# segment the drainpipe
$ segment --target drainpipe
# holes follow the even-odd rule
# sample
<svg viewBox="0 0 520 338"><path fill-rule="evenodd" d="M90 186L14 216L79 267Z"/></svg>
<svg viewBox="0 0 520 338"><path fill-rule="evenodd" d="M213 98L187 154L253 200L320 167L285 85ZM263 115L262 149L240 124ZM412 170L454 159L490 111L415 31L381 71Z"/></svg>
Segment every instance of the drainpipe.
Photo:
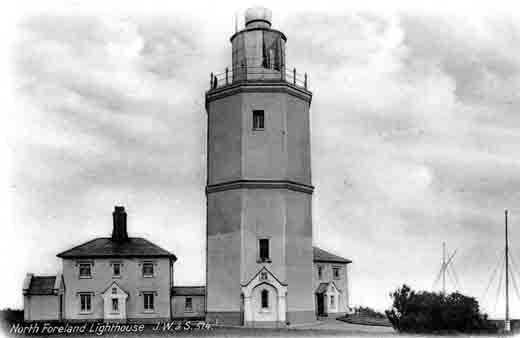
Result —
<svg viewBox="0 0 520 338"><path fill-rule="evenodd" d="M173 319L172 307L173 287L173 260L170 256L169 261L169 305L170 321L174 320Z"/></svg>

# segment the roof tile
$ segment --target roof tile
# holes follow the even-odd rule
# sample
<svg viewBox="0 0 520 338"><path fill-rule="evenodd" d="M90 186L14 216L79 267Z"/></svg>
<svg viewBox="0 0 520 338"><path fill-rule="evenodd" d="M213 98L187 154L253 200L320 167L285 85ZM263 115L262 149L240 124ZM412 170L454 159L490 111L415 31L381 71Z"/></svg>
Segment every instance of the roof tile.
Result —
<svg viewBox="0 0 520 338"><path fill-rule="evenodd" d="M54 287L56 279L56 276L32 276L29 288L27 291L27 294L32 295L50 295L54 294Z"/></svg>
<svg viewBox="0 0 520 338"><path fill-rule="evenodd" d="M97 238L95 239L58 254L57 257L64 258L96 258L119 257L173 257L174 260L178 260L175 255L148 241L148 240L142 238L131 237L127 241L121 242L114 241L110 238Z"/></svg>
<svg viewBox="0 0 520 338"><path fill-rule="evenodd" d="M329 282L324 282L320 283L318 287L315 292L315 293L319 294L324 293L326 292L329 284Z"/></svg>
<svg viewBox="0 0 520 338"><path fill-rule="evenodd" d="M321 249L317 247L313 247L313 261L316 262L329 262L347 264L352 263L352 261L348 259L338 256L326 251Z"/></svg>
<svg viewBox="0 0 520 338"><path fill-rule="evenodd" d="M198 296L196 295L204 296L205 294L205 287L203 286L175 286L177 287L173 287L173 294L177 296L183 296L183 295L187 296L191 295L192 296Z"/></svg>

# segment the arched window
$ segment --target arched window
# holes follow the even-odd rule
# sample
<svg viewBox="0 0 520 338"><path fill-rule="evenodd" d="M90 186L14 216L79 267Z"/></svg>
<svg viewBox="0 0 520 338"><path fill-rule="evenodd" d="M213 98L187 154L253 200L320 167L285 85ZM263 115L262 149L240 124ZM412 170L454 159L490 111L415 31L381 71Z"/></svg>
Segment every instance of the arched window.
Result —
<svg viewBox="0 0 520 338"><path fill-rule="evenodd" d="M263 289L261 293L261 305L264 309L269 307L269 294L268 290Z"/></svg>

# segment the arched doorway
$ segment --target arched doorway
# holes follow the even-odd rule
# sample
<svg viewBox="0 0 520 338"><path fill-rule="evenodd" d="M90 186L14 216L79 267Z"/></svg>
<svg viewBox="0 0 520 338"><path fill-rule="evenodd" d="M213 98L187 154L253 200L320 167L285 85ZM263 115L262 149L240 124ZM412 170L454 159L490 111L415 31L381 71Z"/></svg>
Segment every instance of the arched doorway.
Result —
<svg viewBox="0 0 520 338"><path fill-rule="evenodd" d="M287 285L280 282L270 271L263 267L248 282L242 285L242 291L244 298L244 325L249 326L264 326L277 327L285 325L286 319L286 301Z"/></svg>
<svg viewBox="0 0 520 338"><path fill-rule="evenodd" d="M278 321L278 295L277 291L275 287L267 283L263 283L256 286L253 290L251 296L252 309L253 321L258 322L272 322L274 323Z"/></svg>

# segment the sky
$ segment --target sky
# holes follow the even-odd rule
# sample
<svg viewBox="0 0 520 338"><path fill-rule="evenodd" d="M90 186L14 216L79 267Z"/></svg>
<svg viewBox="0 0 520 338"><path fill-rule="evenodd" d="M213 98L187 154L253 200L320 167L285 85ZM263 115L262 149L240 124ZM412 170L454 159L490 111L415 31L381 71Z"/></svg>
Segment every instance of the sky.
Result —
<svg viewBox="0 0 520 338"><path fill-rule="evenodd" d="M485 292L493 272L503 255L504 209L509 209L511 251L517 284L520 288L520 98L520 20L510 4L498 2L419 1L343 3L217 2L194 1L181 6L173 2L103 1L22 2L5 10L2 28L4 58L0 72L4 78L1 156L5 159L2 169L0 258L3 270L0 307L22 307L21 287L25 273L54 274L60 267L55 254L95 237L110 236L113 205L125 205L130 236L143 236L177 255L175 283L187 285L204 284L205 244L205 176L206 118L203 93L208 89L210 72L219 73L232 62L229 38L234 33L234 15L243 26L242 12L250 5L263 5L273 10L273 27L287 34L287 64L309 74L312 93L311 125L314 243L322 248L353 260L351 267L351 303L383 310L391 305L389 293L404 283L421 290L431 290L441 265L443 240L450 254L457 249L453 262L461 292L478 298L486 312L493 317L504 315L498 275ZM520 294L511 288L512 316L520 319ZM455 289L452 278L448 277L448 292Z"/></svg>

